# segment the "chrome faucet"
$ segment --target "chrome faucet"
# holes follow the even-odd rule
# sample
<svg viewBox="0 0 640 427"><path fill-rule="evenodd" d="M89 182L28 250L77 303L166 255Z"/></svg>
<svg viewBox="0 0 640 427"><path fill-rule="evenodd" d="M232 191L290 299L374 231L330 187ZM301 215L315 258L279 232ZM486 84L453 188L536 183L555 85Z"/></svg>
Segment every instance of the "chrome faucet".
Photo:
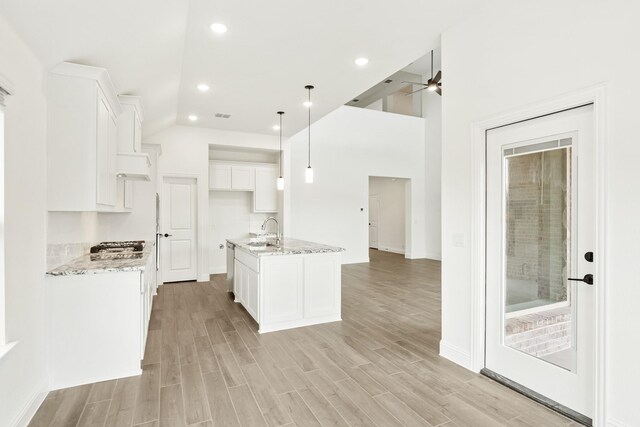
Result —
<svg viewBox="0 0 640 427"><path fill-rule="evenodd" d="M266 230L266 226L269 221L272 220L275 222L277 227L276 238L275 242L277 247L279 247L281 242L281 238L278 220L274 217L268 217L263 223L261 227L261 230L265 231Z"/></svg>

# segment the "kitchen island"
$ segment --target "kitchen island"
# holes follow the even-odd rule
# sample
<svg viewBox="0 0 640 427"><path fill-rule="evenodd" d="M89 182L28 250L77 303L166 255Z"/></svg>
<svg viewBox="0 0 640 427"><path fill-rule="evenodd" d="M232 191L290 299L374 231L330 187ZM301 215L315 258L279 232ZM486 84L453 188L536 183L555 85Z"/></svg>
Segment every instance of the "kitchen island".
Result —
<svg viewBox="0 0 640 427"><path fill-rule="evenodd" d="M241 303L258 324L260 333L269 332L341 320L341 253L343 248L289 238L283 238L279 245L272 239L262 242L256 242L251 239L227 240L235 245L233 290L236 302Z"/></svg>

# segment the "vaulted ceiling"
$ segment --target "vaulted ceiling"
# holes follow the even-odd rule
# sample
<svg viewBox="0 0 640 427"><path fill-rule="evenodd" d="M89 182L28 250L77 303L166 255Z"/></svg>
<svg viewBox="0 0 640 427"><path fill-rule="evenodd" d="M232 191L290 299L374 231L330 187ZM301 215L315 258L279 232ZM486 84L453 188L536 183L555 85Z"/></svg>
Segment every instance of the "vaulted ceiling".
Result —
<svg viewBox="0 0 640 427"><path fill-rule="evenodd" d="M423 55L436 45L442 30L501 0L321 0L225 0L54 0L0 0L0 12L34 51L47 70L63 60L107 68L118 91L123 94L142 95L146 114L143 133L150 135L176 123L246 132L273 133L272 127L277 121L276 110L286 111L283 132L289 136L306 126L307 112L302 103L306 98L305 84L313 84L316 88L312 93L314 121ZM229 30L223 34L212 33L210 25L215 22L225 23ZM362 67L353 64L357 57L368 57L369 63ZM209 84L210 90L203 93L195 87L201 83ZM229 119L216 118L215 113L231 114ZM188 115L197 115L198 121L191 122Z"/></svg>

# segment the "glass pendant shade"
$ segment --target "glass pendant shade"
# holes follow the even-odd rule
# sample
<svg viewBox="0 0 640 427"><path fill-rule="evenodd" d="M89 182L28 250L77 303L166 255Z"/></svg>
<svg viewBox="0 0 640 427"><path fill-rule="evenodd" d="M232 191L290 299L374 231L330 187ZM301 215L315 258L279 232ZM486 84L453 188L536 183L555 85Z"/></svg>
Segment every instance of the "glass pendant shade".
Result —
<svg viewBox="0 0 640 427"><path fill-rule="evenodd" d="M308 183L313 183L314 177L314 175L313 170L311 166L309 166L306 168L305 177L305 182Z"/></svg>
<svg viewBox="0 0 640 427"><path fill-rule="evenodd" d="M284 178L281 176L277 178L277 190L284 190Z"/></svg>

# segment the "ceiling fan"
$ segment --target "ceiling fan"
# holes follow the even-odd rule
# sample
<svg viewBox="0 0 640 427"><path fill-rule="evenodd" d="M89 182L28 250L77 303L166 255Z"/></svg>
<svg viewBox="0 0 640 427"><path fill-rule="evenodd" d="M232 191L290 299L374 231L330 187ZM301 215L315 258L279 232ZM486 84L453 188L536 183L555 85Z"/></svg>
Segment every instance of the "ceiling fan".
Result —
<svg viewBox="0 0 640 427"><path fill-rule="evenodd" d="M412 95L425 89L429 91L434 92L441 96L442 94L442 85L440 81L442 76L441 71L438 71L434 78L433 71L433 49L431 52L431 77L426 83L410 82L405 81L402 83L406 83L423 86L423 87L413 92L407 94L406 96Z"/></svg>

